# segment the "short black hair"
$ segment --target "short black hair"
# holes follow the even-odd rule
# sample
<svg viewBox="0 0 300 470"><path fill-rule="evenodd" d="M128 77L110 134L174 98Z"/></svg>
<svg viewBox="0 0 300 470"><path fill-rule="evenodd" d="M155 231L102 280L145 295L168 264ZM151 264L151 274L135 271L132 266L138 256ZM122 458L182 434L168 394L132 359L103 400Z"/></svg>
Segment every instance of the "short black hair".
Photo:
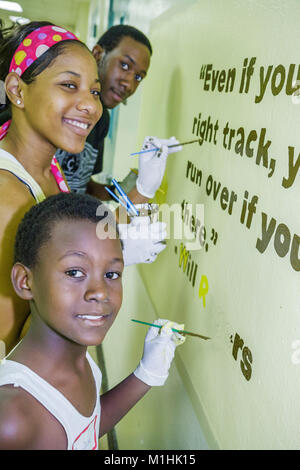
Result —
<svg viewBox="0 0 300 470"><path fill-rule="evenodd" d="M118 236L118 231L114 216L110 210L98 199L92 196L86 194L68 193L60 193L49 197L40 203L33 206L25 215L19 225L16 236L14 250L14 263L19 262L29 268L33 268L38 263L38 255L40 247L51 239L51 234L54 224L60 221L67 220L87 220L96 224L102 221L112 225L115 230L116 239Z"/></svg>
<svg viewBox="0 0 300 470"><path fill-rule="evenodd" d="M107 52L109 52L118 46L123 37L127 37L128 36L137 41L145 45L149 50L151 56L152 54L152 48L151 44L149 40L143 32L132 26L128 25L116 25L109 28L99 39L97 43L99 45Z"/></svg>

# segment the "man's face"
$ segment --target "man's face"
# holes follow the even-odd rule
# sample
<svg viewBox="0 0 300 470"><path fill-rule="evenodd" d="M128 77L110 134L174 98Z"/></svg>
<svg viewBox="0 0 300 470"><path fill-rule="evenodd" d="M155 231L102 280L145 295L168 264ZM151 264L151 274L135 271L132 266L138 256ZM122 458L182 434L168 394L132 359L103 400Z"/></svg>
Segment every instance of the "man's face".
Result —
<svg viewBox="0 0 300 470"><path fill-rule="evenodd" d="M147 46L135 40L128 36L121 40L116 48L109 52L102 51L98 60L98 64L99 76L101 84L101 100L106 107L111 109L115 107L121 102L133 95L139 85L146 75L150 64L150 52Z"/></svg>

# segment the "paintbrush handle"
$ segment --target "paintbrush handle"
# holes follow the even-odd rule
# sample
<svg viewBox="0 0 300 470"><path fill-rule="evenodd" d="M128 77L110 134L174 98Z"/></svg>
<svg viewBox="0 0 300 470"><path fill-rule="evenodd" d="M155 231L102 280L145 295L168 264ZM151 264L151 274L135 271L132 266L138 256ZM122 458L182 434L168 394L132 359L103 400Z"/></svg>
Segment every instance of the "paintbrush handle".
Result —
<svg viewBox="0 0 300 470"><path fill-rule="evenodd" d="M134 213L135 215L139 215L139 213L132 202L122 188L117 182L113 177L112 182L117 189L119 193L125 202L126 202L128 209L130 208Z"/></svg>
<svg viewBox="0 0 300 470"><path fill-rule="evenodd" d="M155 327L157 328L161 328L161 326L159 325L154 324L147 322L137 320L133 319L131 321L142 324Z"/></svg>
<svg viewBox="0 0 300 470"><path fill-rule="evenodd" d="M128 207L113 193L109 188L105 186L106 191L119 203L125 208L127 212L129 212ZM131 215L130 212L129 215Z"/></svg>
<svg viewBox="0 0 300 470"><path fill-rule="evenodd" d="M168 148L172 148L174 147L181 146L197 142L200 140L198 139L196 139L194 140L182 143L172 144L173 145L168 145Z"/></svg>
<svg viewBox="0 0 300 470"><path fill-rule="evenodd" d="M205 340L212 339L209 337L198 334L190 332L189 332L182 330L174 330L183 335L188 335L198 337Z"/></svg>
<svg viewBox="0 0 300 470"><path fill-rule="evenodd" d="M185 145L197 142L200 140L198 139L197 139L190 141L186 142L169 145L168 144L168 148L171 148ZM132 156L137 155L144 153L151 152L152 152L156 150L160 150L159 148L155 147L153 147L153 148L129 154Z"/></svg>
<svg viewBox="0 0 300 470"><path fill-rule="evenodd" d="M172 328L172 331L185 335L189 335L193 336L198 337L205 340L210 339L212 338L208 337L194 333L189 332L184 330L179 330ZM141 321L132 319L131 321L142 324L155 327L160 329L163 326L154 324L147 322Z"/></svg>
<svg viewBox="0 0 300 470"><path fill-rule="evenodd" d="M140 152L131 153L130 156L138 155L143 153L152 152L157 150L161 150L159 148L155 147L153 147L153 148L145 150L139 151Z"/></svg>

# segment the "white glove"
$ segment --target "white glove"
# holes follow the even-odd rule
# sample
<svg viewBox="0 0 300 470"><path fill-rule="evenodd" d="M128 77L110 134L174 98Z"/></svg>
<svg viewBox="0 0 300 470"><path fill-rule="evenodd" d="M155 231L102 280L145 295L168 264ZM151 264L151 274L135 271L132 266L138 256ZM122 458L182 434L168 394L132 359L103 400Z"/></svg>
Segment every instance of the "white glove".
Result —
<svg viewBox="0 0 300 470"><path fill-rule="evenodd" d="M142 150L148 150L152 148L160 150L153 150L153 152L144 153L139 156L139 168L138 177L136 183L136 188L140 194L148 198L154 197L156 191L157 191L161 184L165 170L167 158L169 153L177 152L183 148L180 146L168 149L168 145L172 145L178 143L175 137L165 140L158 139L158 138L149 136L144 139Z"/></svg>
<svg viewBox="0 0 300 470"><path fill-rule="evenodd" d="M165 140L163 139L159 139L161 143L161 145L171 146L172 145L179 144L179 141L174 137L176 136L172 136L171 138ZM182 150L182 146L180 145L179 145L175 147L168 148L168 154L174 153Z"/></svg>
<svg viewBox="0 0 300 470"><path fill-rule="evenodd" d="M157 222L151 223L150 218L148 217L141 217L137 216L132 219L131 224L119 224L118 227L123 244L123 254L125 267L126 266L139 263L152 263L157 258L158 254L166 248L165 240L167 236L166 227L166 223L162 222Z"/></svg>
<svg viewBox="0 0 300 470"><path fill-rule="evenodd" d="M164 319L159 319L154 321L154 324L163 325L162 328L150 327L148 331L145 339L143 357L134 373L135 376L145 383L151 386L159 386L164 384L168 376L171 363L174 357L176 346L183 343L186 338L178 333L172 331L172 328L182 330L184 326Z"/></svg>

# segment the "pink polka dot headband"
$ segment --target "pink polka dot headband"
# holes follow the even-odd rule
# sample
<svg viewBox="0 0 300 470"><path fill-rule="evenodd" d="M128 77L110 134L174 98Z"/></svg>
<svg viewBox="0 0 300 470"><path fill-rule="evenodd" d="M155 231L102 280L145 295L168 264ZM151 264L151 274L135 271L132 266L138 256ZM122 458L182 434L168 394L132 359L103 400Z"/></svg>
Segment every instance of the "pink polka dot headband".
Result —
<svg viewBox="0 0 300 470"><path fill-rule="evenodd" d="M61 41L68 40L78 40L78 38L72 33L63 28L56 26L49 25L38 28L29 34L21 43L16 50L10 64L9 72L14 72L21 76L29 66L51 47ZM0 140L4 138L11 122L11 120L9 120L0 127Z"/></svg>

